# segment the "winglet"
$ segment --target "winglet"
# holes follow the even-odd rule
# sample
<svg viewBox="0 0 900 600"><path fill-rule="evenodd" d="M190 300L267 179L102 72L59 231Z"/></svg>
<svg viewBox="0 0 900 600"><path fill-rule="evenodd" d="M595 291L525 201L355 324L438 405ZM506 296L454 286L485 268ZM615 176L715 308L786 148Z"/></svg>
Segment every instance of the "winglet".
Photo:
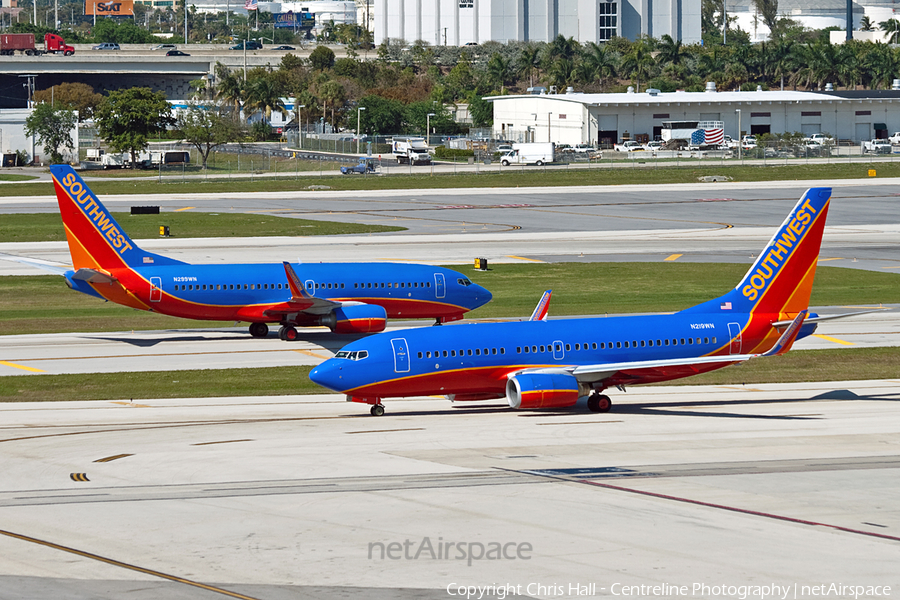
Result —
<svg viewBox="0 0 900 600"><path fill-rule="evenodd" d="M549 310L549 302L552 294L552 290L546 290L537 304L529 320L530 321L545 321L547 318Z"/></svg>
<svg viewBox="0 0 900 600"><path fill-rule="evenodd" d="M307 301L311 298L306 292L302 282L288 261L283 261L283 264L287 277L292 296L291 301Z"/></svg>
<svg viewBox="0 0 900 600"><path fill-rule="evenodd" d="M771 356L784 354L790 349L796 339L804 320L808 313L808 310L803 310L796 316L786 330L782 334L774 346L768 351L762 354L762 356Z"/></svg>

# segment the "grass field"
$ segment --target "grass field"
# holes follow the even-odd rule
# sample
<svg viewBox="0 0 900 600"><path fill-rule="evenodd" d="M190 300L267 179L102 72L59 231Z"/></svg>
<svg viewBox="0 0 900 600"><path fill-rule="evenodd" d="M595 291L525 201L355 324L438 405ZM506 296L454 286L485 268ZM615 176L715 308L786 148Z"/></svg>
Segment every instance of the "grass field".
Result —
<svg viewBox="0 0 900 600"><path fill-rule="evenodd" d="M311 366L249 369L233 369L65 375L29 375L0 377L0 402L102 400L136 400L158 398L300 395L331 392L311 382L308 377ZM865 349L794 351L782 356L760 358L705 374L659 385L732 385L842 380L887 379L900 377L897 348L869 348ZM621 403L627 403L627 396L619 394Z"/></svg>
<svg viewBox="0 0 900 600"><path fill-rule="evenodd" d="M281 217L269 214L217 213L183 211L179 212L164 212L158 215L133 215L121 212L111 213L132 239L158 238L160 225L169 225L171 236L182 238L335 235L400 231L406 229L401 227L309 220ZM0 221L0 242L64 241L65 237L60 216L55 213L5 214Z"/></svg>
<svg viewBox="0 0 900 600"><path fill-rule="evenodd" d="M313 172L301 173L298 177L272 178L263 177L236 179L187 179L183 181L164 180L160 183L151 178L135 181L109 180L88 182L91 188L98 195L139 193L146 194L245 192L273 192L303 190L312 185L324 185L336 190L417 189L600 185L695 183L703 176L726 175L740 182L779 180L798 181L804 180L866 178L870 169L875 169L879 177L900 177L900 162L856 163L834 163L830 164L748 165L695 165L679 167L647 165L606 168L595 167L566 169L530 167L509 167L498 173L495 167L487 167L479 173L439 174L432 175L427 167L414 168L413 175L405 175L399 168L388 177L321 176ZM0 186L0 196L53 195L52 183L10 183Z"/></svg>
<svg viewBox="0 0 900 600"><path fill-rule="evenodd" d="M494 301L468 315L475 318L523 317L529 315L544 289L554 289L550 315L658 312L676 311L719 296L736 285L749 266L736 264L691 263L556 263L552 264L495 264L489 272L476 271L473 267L452 266L494 293ZM221 322L193 321L135 310L106 302L69 290L60 276L0 276L0 334L135 330L223 326ZM813 291L812 305L856 305L900 302L900 274L827 267L819 267Z"/></svg>

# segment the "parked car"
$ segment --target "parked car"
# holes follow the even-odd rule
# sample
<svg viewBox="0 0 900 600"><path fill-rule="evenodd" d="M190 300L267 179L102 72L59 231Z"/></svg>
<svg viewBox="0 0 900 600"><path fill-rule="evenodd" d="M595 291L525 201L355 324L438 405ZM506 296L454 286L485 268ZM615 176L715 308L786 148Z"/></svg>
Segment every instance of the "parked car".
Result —
<svg viewBox="0 0 900 600"><path fill-rule="evenodd" d="M295 48L291 46L287 45L282 45L277 47L273 48L273 50L278 51L291 51L295 50Z"/></svg>
<svg viewBox="0 0 900 600"><path fill-rule="evenodd" d="M821 144L829 143L833 143L834 139L830 135L822 133L817 133L811 135L804 140L807 142L817 142Z"/></svg>
<svg viewBox="0 0 900 600"><path fill-rule="evenodd" d="M662 150L664 146L664 143L660 141L651 141L643 145L644 150L652 152L656 152Z"/></svg>
<svg viewBox="0 0 900 600"><path fill-rule="evenodd" d="M641 143L637 141L632 140L621 143L616 143L614 146L614 150L618 152L627 152L644 151L644 147Z"/></svg>
<svg viewBox="0 0 900 600"><path fill-rule="evenodd" d="M355 173L361 174L374 173L376 172L375 163L373 158L365 157L360 157L357 164L352 166L342 166L340 169L341 173L345 175Z"/></svg>
<svg viewBox="0 0 900 600"><path fill-rule="evenodd" d="M894 145L900 145L900 132L895 132L887 139Z"/></svg>
<svg viewBox="0 0 900 600"><path fill-rule="evenodd" d="M593 145L585 143L577 144L574 148L573 152L580 154L588 154L594 151Z"/></svg>
<svg viewBox="0 0 900 600"><path fill-rule="evenodd" d="M231 50L244 50L245 44L247 50L257 50L262 49L262 44L255 40L249 40L230 47Z"/></svg>
<svg viewBox="0 0 900 600"><path fill-rule="evenodd" d="M190 56L190 54L184 52L179 50L169 50L166 54L166 56Z"/></svg>
<svg viewBox="0 0 900 600"><path fill-rule="evenodd" d="M497 146L497 151L501 154L505 154L513 150L513 146L510 144L501 144Z"/></svg>
<svg viewBox="0 0 900 600"><path fill-rule="evenodd" d="M117 43L102 43L92 47L93 50L120 50L120 45Z"/></svg>
<svg viewBox="0 0 900 600"><path fill-rule="evenodd" d="M176 50L177 46L174 44L167 44L163 43L165 44L159 44L151 48L151 50Z"/></svg>

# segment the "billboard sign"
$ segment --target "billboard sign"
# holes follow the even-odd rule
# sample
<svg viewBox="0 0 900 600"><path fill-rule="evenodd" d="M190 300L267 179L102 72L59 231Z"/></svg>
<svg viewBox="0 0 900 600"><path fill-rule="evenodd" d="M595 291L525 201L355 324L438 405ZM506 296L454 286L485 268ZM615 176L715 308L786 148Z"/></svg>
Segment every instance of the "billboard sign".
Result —
<svg viewBox="0 0 900 600"><path fill-rule="evenodd" d="M133 16L133 10L134 0L85 0L85 15L108 16Z"/></svg>
<svg viewBox="0 0 900 600"><path fill-rule="evenodd" d="M295 13L291 11L284 13L273 13L275 28L285 28L296 29L313 28L315 25L315 14L306 12Z"/></svg>

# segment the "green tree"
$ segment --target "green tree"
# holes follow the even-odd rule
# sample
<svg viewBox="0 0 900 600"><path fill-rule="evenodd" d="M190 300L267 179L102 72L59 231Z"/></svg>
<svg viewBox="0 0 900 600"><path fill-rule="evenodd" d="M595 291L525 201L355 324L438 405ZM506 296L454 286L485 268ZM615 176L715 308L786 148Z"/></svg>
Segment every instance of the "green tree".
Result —
<svg viewBox="0 0 900 600"><path fill-rule="evenodd" d="M185 140L196 148L202 159L203 168L206 169L209 155L213 149L221 145L238 140L243 133L241 128L234 120L214 109L210 110L192 102L186 110L180 112L176 121L176 126L182 133Z"/></svg>
<svg viewBox="0 0 900 600"><path fill-rule="evenodd" d="M868 15L864 15L860 20L860 31L873 31L875 28L875 26Z"/></svg>
<svg viewBox="0 0 900 600"><path fill-rule="evenodd" d="M335 62L335 55L332 50L325 46L317 46L310 54L309 61L313 68L320 71L332 68Z"/></svg>
<svg viewBox="0 0 900 600"><path fill-rule="evenodd" d="M900 36L900 21L894 18L892 18L879 23L880 29L888 34L887 43L897 43Z"/></svg>
<svg viewBox="0 0 900 600"><path fill-rule="evenodd" d="M620 65L621 72L636 82L636 91L640 92L641 81L648 81L654 72L655 62L651 53L651 43L646 39L639 39L633 43L631 49L622 58Z"/></svg>
<svg viewBox="0 0 900 600"><path fill-rule="evenodd" d="M44 146L44 153L50 156L51 163L61 163L63 158L59 148L74 148L71 132L75 129L76 119L75 112L67 108L55 108L48 103L39 103L25 121L25 133L30 136L35 135Z"/></svg>
<svg viewBox="0 0 900 600"><path fill-rule="evenodd" d="M68 108L77 111L79 122L91 119L96 108L103 99L102 95L94 92L92 87L84 83L76 82L72 83L66 82L44 90L36 91L34 95L35 102L44 102L51 103L56 107Z"/></svg>
<svg viewBox="0 0 900 600"><path fill-rule="evenodd" d="M145 148L151 135L161 134L167 126L174 123L169 105L163 92L154 92L147 88L132 88L111 92L98 108L95 114L95 120L98 125L100 136L119 152L130 151L132 164L136 163L137 153Z"/></svg>
<svg viewBox="0 0 900 600"><path fill-rule="evenodd" d="M284 115L288 114L281 99L281 91L278 85L271 77L266 76L254 79L247 83L245 98L245 108L248 115L258 111L263 112L267 120L270 118L273 111L279 112Z"/></svg>
<svg viewBox="0 0 900 600"><path fill-rule="evenodd" d="M475 127L488 127L493 125L493 103L487 101L479 94L473 92L469 98L469 112Z"/></svg>
<svg viewBox="0 0 900 600"><path fill-rule="evenodd" d="M404 109L403 104L398 101L389 99L376 95L367 95L360 99L359 105L367 110L362 111L361 130L368 134L400 133Z"/></svg>

